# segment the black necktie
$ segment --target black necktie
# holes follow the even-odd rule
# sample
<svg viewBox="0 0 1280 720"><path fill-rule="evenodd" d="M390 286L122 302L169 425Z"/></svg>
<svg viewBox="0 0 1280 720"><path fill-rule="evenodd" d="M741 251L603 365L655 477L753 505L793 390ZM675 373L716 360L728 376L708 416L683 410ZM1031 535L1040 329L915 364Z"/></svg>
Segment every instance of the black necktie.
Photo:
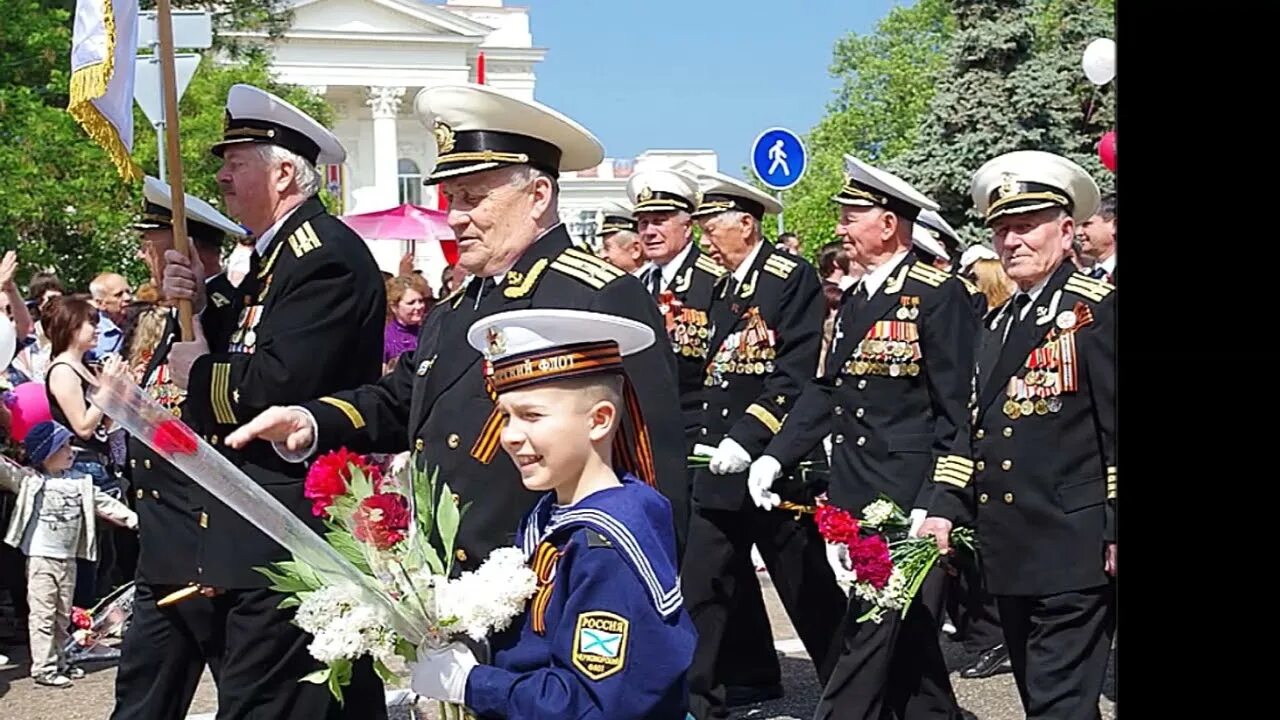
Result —
<svg viewBox="0 0 1280 720"><path fill-rule="evenodd" d="M1105 279L1107 274L1107 273L1104 267L1100 265L1095 265L1090 272L1090 276L1095 279Z"/></svg>
<svg viewBox="0 0 1280 720"><path fill-rule="evenodd" d="M660 268L655 265L650 270L647 283L651 294L655 301L659 299L662 273Z"/></svg>
<svg viewBox="0 0 1280 720"><path fill-rule="evenodd" d="M1025 293L1018 293L1013 299L1010 311L1010 317L1006 325L1004 335L1003 342L1007 342L1010 333L1013 326L1021 321L1022 317L1022 313L1031 300L1029 295Z"/></svg>

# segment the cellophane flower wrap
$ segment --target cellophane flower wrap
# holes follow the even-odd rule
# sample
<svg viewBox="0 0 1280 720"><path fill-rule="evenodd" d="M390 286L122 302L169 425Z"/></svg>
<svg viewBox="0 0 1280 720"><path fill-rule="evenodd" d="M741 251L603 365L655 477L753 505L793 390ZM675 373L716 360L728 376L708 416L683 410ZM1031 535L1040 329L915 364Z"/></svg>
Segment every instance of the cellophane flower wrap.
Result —
<svg viewBox="0 0 1280 720"><path fill-rule="evenodd" d="M362 600L361 591L346 580L322 576L296 559L258 569L271 580L273 589L289 595L281 607L297 607L294 623L314 637L308 651L327 667L303 679L324 684L341 700L343 688L350 683L354 661L368 655L385 683L397 680L389 665L394 655L412 662L419 647L437 648L464 637L477 642L506 627L521 613L536 589L537 579L516 547L496 549L477 570L454 574L455 540L465 510L446 484L440 484L413 459L395 458L384 464L342 448L318 457L309 468L304 491L316 516L324 518L326 542L364 574L416 632L411 638L397 632L385 608ZM444 716L461 716L466 708L452 706L441 708Z"/></svg>
<svg viewBox="0 0 1280 720"><path fill-rule="evenodd" d="M825 503L816 508L815 519L820 533L827 542L837 548L845 572L836 571L837 581L846 592L855 595L867 603L869 609L858 618L858 622L882 622L888 612L902 611L904 616L928 573L942 556L933 537L912 537L911 518L889 498L882 497L862 508L860 519L844 509ZM950 546L975 549L973 531L968 528L955 528L950 535Z"/></svg>

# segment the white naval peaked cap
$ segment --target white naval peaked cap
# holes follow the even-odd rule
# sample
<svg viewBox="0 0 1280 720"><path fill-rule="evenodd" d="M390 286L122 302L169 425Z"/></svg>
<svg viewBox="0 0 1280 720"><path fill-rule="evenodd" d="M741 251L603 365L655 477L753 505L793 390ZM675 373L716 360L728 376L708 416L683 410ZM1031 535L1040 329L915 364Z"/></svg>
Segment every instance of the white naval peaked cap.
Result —
<svg viewBox="0 0 1280 720"><path fill-rule="evenodd" d="M562 355L592 355L590 351L578 353L589 345L610 345L618 358L649 348L655 341L654 331L648 325L629 318L587 311L550 308L537 308L509 311L488 316L473 323L467 331L467 342L494 365L495 377L500 380L503 367L531 358L558 357ZM552 363L552 367L544 368L545 379L575 377L607 369L591 360L595 358L578 357L574 363Z"/></svg>
<svg viewBox="0 0 1280 720"><path fill-rule="evenodd" d="M220 157L228 146L245 143L272 144L288 149L315 165L342 163L346 158L346 150L333 133L308 115L287 101L259 88L244 83L231 86L227 98L223 141L214 144L211 152Z"/></svg>
<svg viewBox="0 0 1280 720"><path fill-rule="evenodd" d="M832 197L833 201L841 205L872 207L879 206L903 216L909 220L915 220L921 210L939 210L938 204L919 192L908 182L889 172L873 166L846 153L844 157L845 182L839 193Z"/></svg>
<svg viewBox="0 0 1280 720"><path fill-rule="evenodd" d="M621 231L636 231L637 223L631 206L612 200L606 200L601 209L603 220L600 228L595 235L600 237Z"/></svg>
<svg viewBox="0 0 1280 720"><path fill-rule="evenodd" d="M998 260L999 256L995 251L984 245L973 245L966 249L961 256L960 265L960 269L964 270L970 267L979 260L987 259Z"/></svg>
<svg viewBox="0 0 1280 720"><path fill-rule="evenodd" d="M942 241L942 236L947 236L958 245L959 237L955 231L936 210L921 210L913 225L912 237L915 244L931 254L951 262L952 258L946 250L946 243Z"/></svg>
<svg viewBox="0 0 1280 720"><path fill-rule="evenodd" d="M184 194L184 201L188 233L194 237L200 237L210 242L220 242L223 235L238 236L248 236L247 230L224 215L205 201L190 194ZM140 230L172 227L172 190L169 184L151 176L145 176L144 181L144 207L141 219L133 227Z"/></svg>
<svg viewBox="0 0 1280 720"><path fill-rule="evenodd" d="M1004 154L987 162L974 174L971 185L971 195L977 209L989 222L1006 215L1035 212L1053 207L1061 207L1079 224L1094 214L1100 202L1100 193L1096 182L1081 166L1062 156L1042 151L1024 150Z"/></svg>
<svg viewBox="0 0 1280 720"><path fill-rule="evenodd" d="M736 210L748 213L760 220L766 214L778 214L784 209L778 200L746 182L718 172L707 172L699 175L699 189L702 195L700 204L692 215L696 217L706 217L730 210Z"/></svg>
<svg viewBox="0 0 1280 720"><path fill-rule="evenodd" d="M424 183L433 184L445 179L512 165L530 165L557 178L561 172L583 170L597 166L604 158L603 146L595 136L579 123L545 105L517 98L489 86L471 83L423 88L415 97L415 111L419 118L436 136L436 160Z"/></svg>
<svg viewBox="0 0 1280 720"><path fill-rule="evenodd" d="M700 199L697 178L679 170L662 169L642 171L631 176L627 184L628 197L634 205L633 213L681 211L692 213L697 209Z"/></svg>

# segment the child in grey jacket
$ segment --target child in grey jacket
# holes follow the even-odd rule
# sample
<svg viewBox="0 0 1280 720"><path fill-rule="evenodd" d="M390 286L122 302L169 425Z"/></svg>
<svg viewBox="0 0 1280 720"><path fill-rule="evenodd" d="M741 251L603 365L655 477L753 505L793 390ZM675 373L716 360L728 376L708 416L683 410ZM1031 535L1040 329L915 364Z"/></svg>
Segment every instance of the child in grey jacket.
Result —
<svg viewBox="0 0 1280 720"><path fill-rule="evenodd" d="M23 441L28 461L40 471L21 467L6 458L0 460L0 488L18 494L17 503L4 539L10 545L21 549L27 560L31 676L38 684L55 687L69 687L72 678L84 675L80 668L68 668L63 652L67 641L72 598L76 580L76 558L95 560L95 516L135 530L138 516L121 502L98 490L88 475L79 476L69 473L73 463L72 434L66 427L52 420L33 426Z"/></svg>

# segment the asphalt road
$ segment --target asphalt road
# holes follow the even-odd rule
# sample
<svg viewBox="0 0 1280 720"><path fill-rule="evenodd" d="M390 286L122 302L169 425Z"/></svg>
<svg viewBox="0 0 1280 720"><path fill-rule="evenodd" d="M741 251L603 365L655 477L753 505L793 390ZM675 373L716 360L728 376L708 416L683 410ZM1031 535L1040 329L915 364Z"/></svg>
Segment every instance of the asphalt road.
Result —
<svg viewBox="0 0 1280 720"><path fill-rule="evenodd" d="M113 705L115 669L111 663L87 667L88 674L68 689L53 689L34 684L27 673L25 648L0 648L0 652L8 653L14 661L0 668L0 720L32 720L50 718L65 720L102 720L109 717ZM782 664L785 695L782 699L738 710L734 720L806 720L811 717L820 691L812 668L765 575L762 575L776 642L783 655ZM952 680L962 707L981 720L1018 720L1024 717L1011 675L1006 674L983 680L965 680L958 677L958 671L974 660L958 643L944 641L943 648L952 672ZM189 720L212 720L217 700L211 677L206 673L191 709ZM425 701L393 710L390 720L438 720L433 704ZM1108 670L1108 680L1100 706L1104 720L1115 720L1114 653L1112 665Z"/></svg>

